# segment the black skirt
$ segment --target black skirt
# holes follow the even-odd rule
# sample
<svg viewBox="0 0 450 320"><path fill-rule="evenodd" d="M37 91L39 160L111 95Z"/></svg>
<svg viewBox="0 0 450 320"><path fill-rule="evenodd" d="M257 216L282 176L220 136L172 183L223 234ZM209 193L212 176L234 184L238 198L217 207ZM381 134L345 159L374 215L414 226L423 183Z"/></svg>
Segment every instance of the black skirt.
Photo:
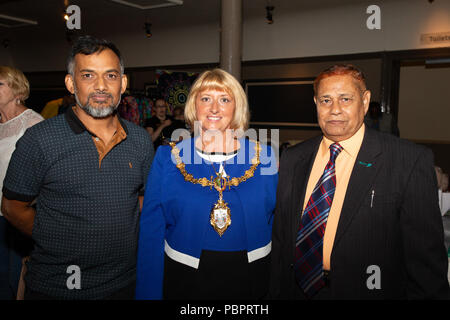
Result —
<svg viewBox="0 0 450 320"><path fill-rule="evenodd" d="M166 255L165 256L164 281L163 298L170 300L252 300L265 298L268 289L269 277L269 267L270 255L248 264L247 251L235 251L231 252L203 250L201 255L198 269L193 268L173 260Z"/></svg>

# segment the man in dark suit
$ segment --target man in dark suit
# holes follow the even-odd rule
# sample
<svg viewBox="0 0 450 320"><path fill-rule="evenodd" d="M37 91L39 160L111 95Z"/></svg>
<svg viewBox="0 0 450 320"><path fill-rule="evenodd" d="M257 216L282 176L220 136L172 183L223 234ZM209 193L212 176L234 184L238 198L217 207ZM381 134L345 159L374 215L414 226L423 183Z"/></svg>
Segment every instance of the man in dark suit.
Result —
<svg viewBox="0 0 450 320"><path fill-rule="evenodd" d="M366 88L365 80L361 71L353 65L336 65L320 73L314 82L315 100L317 108L318 119L323 135L306 141L288 149L283 154L280 165L277 201L273 230L272 267L270 297L276 299L392 299L449 298L449 284L447 278L448 262L444 244L442 221L438 204L438 193L432 153L427 149L391 135L377 132L364 126L364 117L368 109L371 93Z"/></svg>

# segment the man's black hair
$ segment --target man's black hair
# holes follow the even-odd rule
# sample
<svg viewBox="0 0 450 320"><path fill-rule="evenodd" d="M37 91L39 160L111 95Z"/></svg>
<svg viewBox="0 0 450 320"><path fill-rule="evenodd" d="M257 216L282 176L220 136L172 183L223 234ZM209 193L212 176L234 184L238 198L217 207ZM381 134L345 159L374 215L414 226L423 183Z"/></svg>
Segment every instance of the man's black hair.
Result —
<svg viewBox="0 0 450 320"><path fill-rule="evenodd" d="M122 57L120 52L116 46L112 43L106 40L102 39L98 39L89 35L85 35L78 38L72 47L67 60L67 70L69 74L73 75L74 68L75 56L78 54L90 55L95 53L99 53L106 49L109 49L113 51L119 59L120 66L122 75L124 71L124 66Z"/></svg>

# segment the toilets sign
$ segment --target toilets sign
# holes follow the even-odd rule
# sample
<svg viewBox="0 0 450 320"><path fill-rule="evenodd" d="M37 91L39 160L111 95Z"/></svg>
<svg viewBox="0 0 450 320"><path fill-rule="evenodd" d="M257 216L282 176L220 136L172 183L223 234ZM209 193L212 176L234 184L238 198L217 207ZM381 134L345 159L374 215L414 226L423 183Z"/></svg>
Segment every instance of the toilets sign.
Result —
<svg viewBox="0 0 450 320"><path fill-rule="evenodd" d="M421 34L420 39L421 44L433 44L450 43L450 32L440 32L442 33L437 33Z"/></svg>

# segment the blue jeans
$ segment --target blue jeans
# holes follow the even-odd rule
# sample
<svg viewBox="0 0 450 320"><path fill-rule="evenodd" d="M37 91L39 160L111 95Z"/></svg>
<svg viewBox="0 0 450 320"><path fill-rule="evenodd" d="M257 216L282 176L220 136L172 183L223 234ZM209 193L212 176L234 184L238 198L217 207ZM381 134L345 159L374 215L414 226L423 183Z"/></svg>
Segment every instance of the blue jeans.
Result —
<svg viewBox="0 0 450 320"><path fill-rule="evenodd" d="M22 257L28 255L31 248L31 240L22 234L17 230L2 216L0 216L0 300L15 300L16 297L18 284L22 265Z"/></svg>

